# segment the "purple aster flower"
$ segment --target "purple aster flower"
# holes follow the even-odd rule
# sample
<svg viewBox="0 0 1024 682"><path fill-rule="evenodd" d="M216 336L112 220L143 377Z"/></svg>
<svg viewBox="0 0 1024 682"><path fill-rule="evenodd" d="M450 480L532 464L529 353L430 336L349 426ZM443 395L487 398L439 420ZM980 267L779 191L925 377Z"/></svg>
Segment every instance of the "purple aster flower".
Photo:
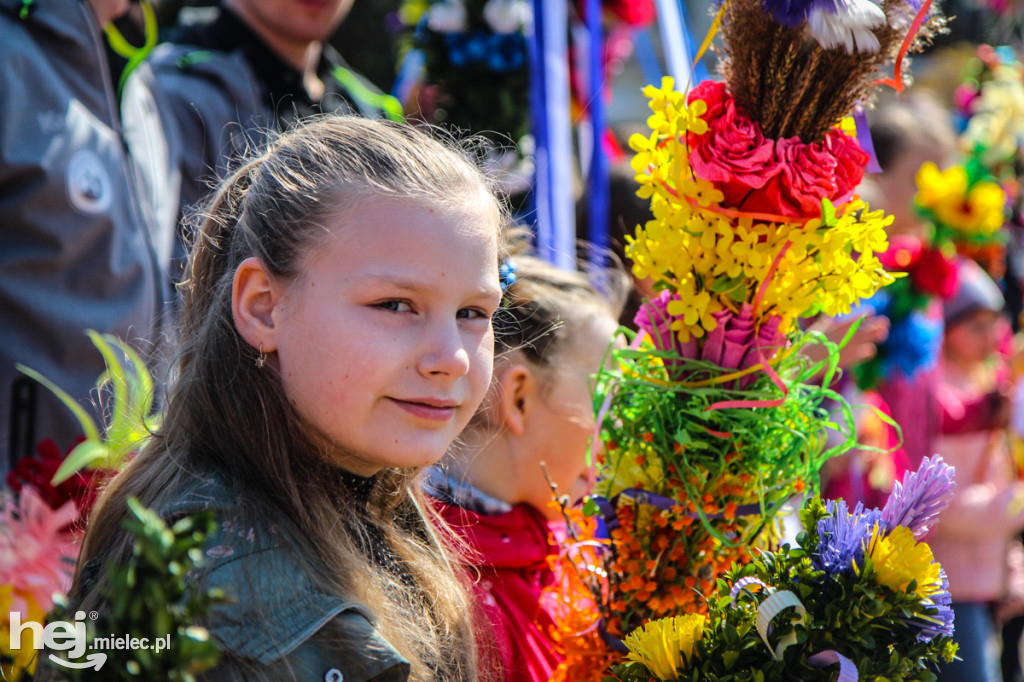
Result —
<svg viewBox="0 0 1024 682"><path fill-rule="evenodd" d="M946 508L953 497L955 486L954 475L955 469L944 462L941 456L937 455L931 458L925 457L917 471L906 475L902 484L897 481L882 512L882 518L891 527L902 525L910 529L918 540L924 537L937 522L939 513Z"/></svg>
<svg viewBox="0 0 1024 682"><path fill-rule="evenodd" d="M790 28L796 28L802 24L813 9L823 9L832 13L836 13L836 0L762 0L762 7L765 12L772 15L777 22Z"/></svg>
<svg viewBox="0 0 1024 682"><path fill-rule="evenodd" d="M954 632L954 614L951 607L951 596L949 590L948 578L944 569L940 569L940 578L942 587L941 592L933 596L931 600L936 612L927 616L920 616L911 620L910 624L919 627L920 631L917 637L918 641L928 641L937 636L952 636Z"/></svg>
<svg viewBox="0 0 1024 682"><path fill-rule="evenodd" d="M832 516L818 520L817 530L819 538L819 559L822 569L829 574L852 571L855 562L859 563L863 561L864 553L874 527L881 519L881 512L877 509L866 510L860 502L850 514L846 501L840 500L826 501L826 508Z"/></svg>

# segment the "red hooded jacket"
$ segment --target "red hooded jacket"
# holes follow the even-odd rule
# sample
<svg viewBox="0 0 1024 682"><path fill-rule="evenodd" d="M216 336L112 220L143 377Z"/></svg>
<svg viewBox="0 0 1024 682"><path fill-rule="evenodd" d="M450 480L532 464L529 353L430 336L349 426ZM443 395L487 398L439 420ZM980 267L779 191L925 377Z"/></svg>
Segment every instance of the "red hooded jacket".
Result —
<svg viewBox="0 0 1024 682"><path fill-rule="evenodd" d="M546 558L558 551L552 543L550 527L543 515L530 506L521 504L504 513L493 515L482 515L457 506L436 502L443 518L467 543L477 555L474 559L480 572L479 582L475 585L484 613L492 624L498 659L504 672L504 679L510 682L547 682L560 660L549 635L553 624L552 616L542 606L542 592L553 580Z"/></svg>

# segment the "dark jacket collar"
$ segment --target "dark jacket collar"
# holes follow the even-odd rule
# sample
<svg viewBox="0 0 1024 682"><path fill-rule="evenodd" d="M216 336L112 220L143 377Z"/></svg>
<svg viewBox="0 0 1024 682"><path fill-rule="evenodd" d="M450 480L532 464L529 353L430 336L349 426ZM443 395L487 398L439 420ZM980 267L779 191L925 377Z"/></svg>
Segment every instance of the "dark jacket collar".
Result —
<svg viewBox="0 0 1024 682"><path fill-rule="evenodd" d="M35 29L45 30L65 41L85 46L91 46L98 42L99 26L89 5L83 0L33 0L26 9L23 0L0 0L0 12Z"/></svg>

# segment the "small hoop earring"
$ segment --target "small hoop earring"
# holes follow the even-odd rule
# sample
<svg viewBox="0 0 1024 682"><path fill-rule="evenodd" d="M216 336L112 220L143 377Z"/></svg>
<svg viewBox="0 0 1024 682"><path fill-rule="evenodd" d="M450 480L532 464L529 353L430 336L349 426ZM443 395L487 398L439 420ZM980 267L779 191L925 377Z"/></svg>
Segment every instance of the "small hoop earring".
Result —
<svg viewBox="0 0 1024 682"><path fill-rule="evenodd" d="M263 350L263 344L261 343L258 350L259 355L255 361L256 368L261 369L265 367L267 360L267 356Z"/></svg>

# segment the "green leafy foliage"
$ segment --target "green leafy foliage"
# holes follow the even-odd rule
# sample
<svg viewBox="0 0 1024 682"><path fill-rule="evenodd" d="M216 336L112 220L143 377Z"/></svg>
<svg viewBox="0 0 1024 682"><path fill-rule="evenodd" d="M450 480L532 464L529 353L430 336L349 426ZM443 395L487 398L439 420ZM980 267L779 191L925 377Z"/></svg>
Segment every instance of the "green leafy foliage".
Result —
<svg viewBox="0 0 1024 682"><path fill-rule="evenodd" d="M20 371L36 380L54 393L75 416L87 439L72 450L56 473L52 482L56 486L84 468L119 470L130 455L137 451L159 424L159 417L153 414L154 383L146 365L131 346L114 336L87 329L87 334L103 357L107 370L97 379L97 387L102 391L109 387L111 395L109 422L105 430L101 430L92 417L78 402L53 382L35 370L20 364L16 365Z"/></svg>
<svg viewBox="0 0 1024 682"><path fill-rule="evenodd" d="M88 653L105 652L108 658L100 669L60 669L65 679L110 682L146 680L153 682L194 682L197 674L214 666L218 658L218 650L205 628L196 625L214 605L226 601L220 590L199 590L187 577L203 563L202 546L217 526L212 512L203 512L180 520L170 527L154 512L145 508L136 499L129 499L130 515L123 525L134 538L132 557L125 565L108 564L106 568L107 581L102 589L108 609L98 614L98 619L88 623ZM98 638L122 638L146 638L151 648L129 649L111 648ZM61 606L47 620L70 620L68 611ZM152 644L160 638L168 645L159 652Z"/></svg>

